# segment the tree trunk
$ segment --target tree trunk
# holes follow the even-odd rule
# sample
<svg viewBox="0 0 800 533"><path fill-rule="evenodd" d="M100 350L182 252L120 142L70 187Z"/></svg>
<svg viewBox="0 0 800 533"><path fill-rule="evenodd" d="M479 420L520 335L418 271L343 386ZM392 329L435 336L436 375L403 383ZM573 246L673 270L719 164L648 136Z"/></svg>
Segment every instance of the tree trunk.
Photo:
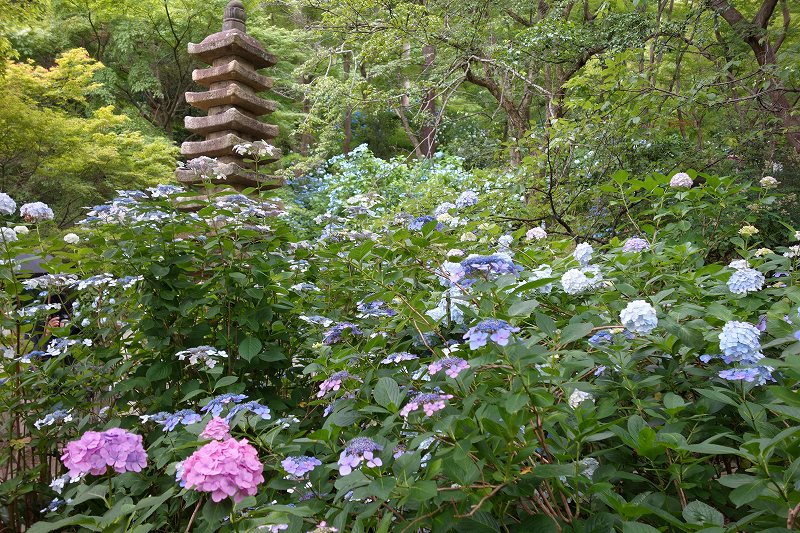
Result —
<svg viewBox="0 0 800 533"><path fill-rule="evenodd" d="M423 123L421 127L419 136L420 140L420 151L424 158L431 159L436 151L436 115L437 111L436 104L436 90L432 87L428 87L425 91L421 108L423 119ZM425 72L428 72L432 67L436 54L436 47L428 44L423 47L422 51L424 59L424 66Z"/></svg>
<svg viewBox="0 0 800 533"><path fill-rule="evenodd" d="M352 135L352 110L348 102L343 119L343 125L344 137L342 151L344 154L348 154L351 149ZM343 55L343 69L346 79L349 79L351 67L351 58L346 51Z"/></svg>

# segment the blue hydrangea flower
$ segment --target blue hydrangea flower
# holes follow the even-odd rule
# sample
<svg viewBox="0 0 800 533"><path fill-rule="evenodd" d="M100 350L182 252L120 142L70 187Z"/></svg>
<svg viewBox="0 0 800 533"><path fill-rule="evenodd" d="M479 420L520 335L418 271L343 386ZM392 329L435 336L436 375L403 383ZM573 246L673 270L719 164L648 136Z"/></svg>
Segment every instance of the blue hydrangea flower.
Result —
<svg viewBox="0 0 800 533"><path fill-rule="evenodd" d="M514 327L504 320L494 319L488 319L482 321L467 331L463 338L469 341L471 350L475 350L486 345L488 338L497 344L501 346L507 346L512 333L520 332L520 327Z"/></svg>
<svg viewBox="0 0 800 533"><path fill-rule="evenodd" d="M219 417L223 409L227 404L232 403L237 404L242 402L248 398L248 396L244 394L225 393L214 398L201 408L201 412L206 413L210 412L215 417Z"/></svg>
<svg viewBox="0 0 800 533"><path fill-rule="evenodd" d="M598 332L591 336L588 340L589 344L593 346L598 346L602 345L609 344L613 341L613 337L611 333L607 330L603 330Z"/></svg>
<svg viewBox="0 0 800 533"><path fill-rule="evenodd" d="M413 218L409 223L407 228L411 231L418 231L422 229L424 225L428 223L436 220L436 218L432 216L428 215L424 215L419 217ZM437 223L436 228L437 231L440 231L443 227L442 223Z"/></svg>
<svg viewBox="0 0 800 533"><path fill-rule="evenodd" d="M415 355L408 352L397 352L389 355L380 362L383 364L395 364L400 362L414 360L419 358Z"/></svg>
<svg viewBox="0 0 800 533"><path fill-rule="evenodd" d="M757 270L750 268L744 268L735 271L728 280L727 284L731 292L735 294L745 294L749 292L754 292L762 289L765 281L765 276Z"/></svg>
<svg viewBox="0 0 800 533"><path fill-rule="evenodd" d="M726 363L730 363L736 361L751 363L763 358L759 338L761 333L758 328L749 323L737 321L729 321L723 327L722 331L719 335L720 344L720 348L723 353Z"/></svg>
<svg viewBox="0 0 800 533"><path fill-rule="evenodd" d="M252 412L263 420L267 420L271 419L271 411L268 406L263 405L256 401L250 401L245 403L234 405L224 419L229 422L240 412Z"/></svg>
<svg viewBox="0 0 800 533"><path fill-rule="evenodd" d="M658 321L655 309L648 303L642 300L637 300L629 303L620 313L621 324L634 333L647 334L657 327Z"/></svg>
<svg viewBox="0 0 800 533"><path fill-rule="evenodd" d="M366 303L362 300L357 303L357 308L362 317L380 317L385 316L389 317L394 316L398 313L390 308L387 303L382 300L375 300Z"/></svg>
<svg viewBox="0 0 800 533"><path fill-rule="evenodd" d="M447 213L452 209L456 209L456 205L450 202L444 202L435 208L434 213L435 216L438 216L442 214Z"/></svg>
<svg viewBox="0 0 800 533"><path fill-rule="evenodd" d="M173 413L158 413L150 417L151 420L163 425L165 432L172 431L180 424L184 425L188 425L200 422L202 418L200 414L188 409L184 409Z"/></svg>
<svg viewBox="0 0 800 533"><path fill-rule="evenodd" d="M733 381L741 380L758 385L763 385L771 381L776 381L772 376L774 368L766 366L751 366L749 367L742 367L729 369L720 371L718 374L722 379Z"/></svg>

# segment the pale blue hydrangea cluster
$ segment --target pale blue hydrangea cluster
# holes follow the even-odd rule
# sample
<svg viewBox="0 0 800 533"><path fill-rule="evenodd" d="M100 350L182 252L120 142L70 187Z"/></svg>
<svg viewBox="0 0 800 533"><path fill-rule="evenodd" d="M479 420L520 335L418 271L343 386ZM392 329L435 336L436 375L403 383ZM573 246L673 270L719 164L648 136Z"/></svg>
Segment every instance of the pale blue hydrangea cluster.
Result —
<svg viewBox="0 0 800 533"><path fill-rule="evenodd" d="M740 268L734 272L728 280L727 285L730 291L735 294L745 294L749 292L755 292L762 289L765 281L765 277L762 273L755 269L749 268Z"/></svg>
<svg viewBox="0 0 800 533"><path fill-rule="evenodd" d="M461 276L463 280L462 284L469 284L475 281L477 276L492 279L504 274L511 274L515 275L522 271L522 268L514 263L510 256L502 253L499 253L486 256L482 255L472 255L468 257L460 263L461 268L463 272Z"/></svg>
<svg viewBox="0 0 800 533"><path fill-rule="evenodd" d="M15 201L8 194L0 192L0 215L13 215L16 211L17 205Z"/></svg>
<svg viewBox="0 0 800 533"><path fill-rule="evenodd" d="M33 222L42 222L52 220L54 219L54 214L51 208L46 204L42 202L33 202L31 203L26 203L20 207L20 214L26 221Z"/></svg>
<svg viewBox="0 0 800 533"><path fill-rule="evenodd" d="M151 421L155 422L163 426L165 432L172 431L179 425L189 425L197 423L202 420L202 415L188 409L183 409L174 413L164 412L160 412L150 415L144 415L139 418L144 423Z"/></svg>
<svg viewBox="0 0 800 533"><path fill-rule="evenodd" d="M620 313L620 318L622 325L632 332L640 334L647 334L657 327L658 321L655 309L648 303L642 300L636 300L628 304Z"/></svg>
<svg viewBox="0 0 800 533"><path fill-rule="evenodd" d="M322 464L320 460L314 457L304 456L288 456L280 463L288 474L297 478L301 478L318 466Z"/></svg>
<svg viewBox="0 0 800 533"><path fill-rule="evenodd" d="M390 308L386 302L382 300L374 300L369 302L365 302L362 300L357 303L357 308L359 312L359 316L363 318L366 317L389 317L394 316L398 313Z"/></svg>
<svg viewBox="0 0 800 533"><path fill-rule="evenodd" d="M722 370L718 374L721 378L732 381L740 380L761 385L774 380L772 376L774 368L757 364L765 356L761 353L760 336L761 330L749 323L737 321L728 321L719 336L722 355L718 357L728 364L735 364L733 368ZM716 356L704 355L701 360L707 363Z"/></svg>
<svg viewBox="0 0 800 533"><path fill-rule="evenodd" d="M461 193L455 202L456 207L460 209L476 205L478 202L478 195L473 191L468 190Z"/></svg>
<svg viewBox="0 0 800 533"><path fill-rule="evenodd" d="M408 224L408 229L411 231L418 231L422 229L425 225L436 220L436 218L430 215L424 215L417 217L413 218ZM436 230L440 230L444 227L441 223L437 222L436 226Z"/></svg>
<svg viewBox="0 0 800 533"><path fill-rule="evenodd" d="M436 207L434 211L434 216L437 216L447 213L451 210L458 208L455 204L451 202L444 202Z"/></svg>
<svg viewBox="0 0 800 533"><path fill-rule="evenodd" d="M584 267L588 265L591 260L594 251L592 246L587 243L579 243L576 247L573 253L573 257Z"/></svg>

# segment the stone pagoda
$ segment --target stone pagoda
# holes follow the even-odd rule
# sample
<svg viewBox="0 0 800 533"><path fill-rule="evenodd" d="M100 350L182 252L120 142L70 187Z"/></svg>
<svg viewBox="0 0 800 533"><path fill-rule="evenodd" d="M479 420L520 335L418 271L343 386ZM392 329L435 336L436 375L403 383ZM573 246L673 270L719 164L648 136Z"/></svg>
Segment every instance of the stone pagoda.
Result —
<svg viewBox="0 0 800 533"><path fill-rule="evenodd" d="M184 95L189 105L207 112L205 117L185 116L185 126L189 131L206 137L203 141L185 142L181 145L181 154L188 160L204 156L218 159L217 174L225 177L212 180L215 185L227 185L239 190L247 187L274 188L282 185L279 178L255 172L252 164L244 161L244 156L233 151L235 145L261 140L268 142L277 137L279 127L261 122L258 117L274 111L277 106L276 102L261 98L256 93L272 88L273 80L260 74L256 70L276 65L277 57L265 51L258 41L246 33L244 6L240 0L231 0L224 9L222 31L208 36L200 44L188 44L188 53L211 66L193 71L192 77L195 82L210 89L203 92L188 92ZM179 168L176 172L177 181L185 185L198 184L209 179L191 168ZM273 161L281 156L276 148L268 158Z"/></svg>

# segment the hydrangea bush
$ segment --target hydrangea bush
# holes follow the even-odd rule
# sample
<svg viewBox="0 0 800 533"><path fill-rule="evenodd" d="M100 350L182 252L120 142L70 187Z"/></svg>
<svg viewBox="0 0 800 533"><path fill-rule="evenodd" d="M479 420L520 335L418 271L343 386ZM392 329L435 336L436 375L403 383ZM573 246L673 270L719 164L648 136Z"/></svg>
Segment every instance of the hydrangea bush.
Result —
<svg viewBox="0 0 800 533"><path fill-rule="evenodd" d="M800 371L800 285L794 228L787 229L781 246L765 252L758 234L738 235L740 225L721 227L712 251L701 234L684 229L688 219L725 209L716 200L731 192L731 179L687 174L693 185L670 186L670 177L654 176L636 183L617 175L611 190L623 189L619 201L639 203L630 229L606 243L565 239L485 216L498 205L479 188L442 189L436 202L410 207L368 196L370 184L341 190L345 204L364 208L338 212L336 226L308 224L274 202L216 192L206 200L167 186L143 192L123 191L112 203L90 209L74 244L12 229L50 223L46 217L23 222L11 198L0 197L15 239L3 239L3 362L0 393L5 412L3 458L13 466L0 490L5 521L36 522L29 531L89 530L316 531L741 531L792 530L800 513L800 401L796 393ZM738 186L737 193L765 201L773 196L755 184ZM32 278L31 254L48 274ZM717 258L721 238L736 256ZM419 227L408 227L418 217L433 217Z"/></svg>

